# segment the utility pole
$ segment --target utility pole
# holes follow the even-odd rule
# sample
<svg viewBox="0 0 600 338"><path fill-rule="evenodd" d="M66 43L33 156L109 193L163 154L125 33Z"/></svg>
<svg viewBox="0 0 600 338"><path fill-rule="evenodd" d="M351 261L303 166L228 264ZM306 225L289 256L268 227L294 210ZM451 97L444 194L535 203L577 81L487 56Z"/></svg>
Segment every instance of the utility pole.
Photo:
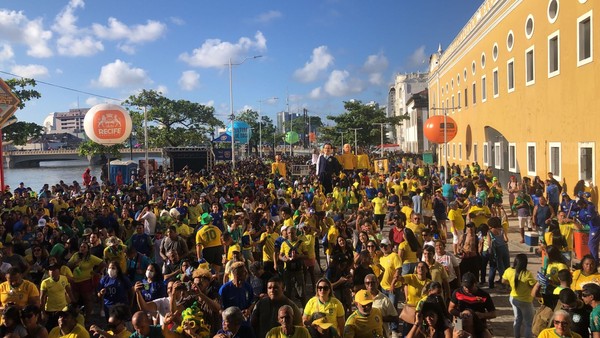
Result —
<svg viewBox="0 0 600 338"><path fill-rule="evenodd" d="M358 153L357 148L357 132L358 130L362 130L364 128L349 128L349 130L354 130L354 143L355 155L359 154Z"/></svg>
<svg viewBox="0 0 600 338"><path fill-rule="evenodd" d="M448 153L447 130L447 113L448 109L455 110L461 109L460 105L457 107L449 107L437 108L433 107L429 109L435 111L437 110L442 111L444 115L444 123L443 127L444 131L444 182L441 184L445 184L448 179L448 173L449 175L448 166ZM441 161L441 153L440 155L440 163Z"/></svg>
<svg viewBox="0 0 600 338"><path fill-rule="evenodd" d="M388 125L385 123L372 123L375 125L379 125L381 130L381 134L380 151L381 157L383 157L383 153L384 149L383 150L384 140L384 126Z"/></svg>

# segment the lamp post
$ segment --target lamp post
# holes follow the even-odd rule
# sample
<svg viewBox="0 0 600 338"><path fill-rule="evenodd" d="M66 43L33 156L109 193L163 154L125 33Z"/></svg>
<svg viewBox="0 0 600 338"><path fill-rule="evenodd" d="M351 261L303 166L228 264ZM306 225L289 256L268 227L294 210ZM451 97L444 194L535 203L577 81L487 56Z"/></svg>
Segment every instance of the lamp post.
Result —
<svg viewBox="0 0 600 338"><path fill-rule="evenodd" d="M447 161L448 155L448 151L447 128L447 110L450 109L454 110L462 108L460 106L456 107L449 107L437 108L433 107L429 109L434 111L438 110L443 112L444 116L444 155L444 182L441 184L445 184L448 179L448 159ZM441 161L441 153L440 155L440 163Z"/></svg>
<svg viewBox="0 0 600 338"><path fill-rule="evenodd" d="M236 169L235 168L235 136L234 127L235 117L233 105L233 101L232 78L232 66L237 66L242 64L249 59L254 59L262 57L262 55L255 55L257 56L247 57L238 63L232 63L231 56L228 61L229 73L229 79L230 101L230 108L231 130L231 137L232 143L231 141L232 158L232 170Z"/></svg>
<svg viewBox="0 0 600 338"><path fill-rule="evenodd" d="M383 157L383 153L384 137L384 126L387 124L385 123L372 123L375 125L379 125L381 129L381 133L380 150L380 156Z"/></svg>
<svg viewBox="0 0 600 338"><path fill-rule="evenodd" d="M343 152L344 138L344 131L337 131L337 133L341 134L341 147L340 150L341 148Z"/></svg>
<svg viewBox="0 0 600 338"><path fill-rule="evenodd" d="M349 128L349 130L354 130L354 144L355 154L357 154L357 132L358 130L362 130L364 128Z"/></svg>
<svg viewBox="0 0 600 338"><path fill-rule="evenodd" d="M259 120L259 157L262 158L262 118L261 120L262 114L262 102L266 102L278 100L278 97L270 97L272 98L263 99L259 100L259 110L258 114Z"/></svg>
<svg viewBox="0 0 600 338"><path fill-rule="evenodd" d="M149 179L148 160L149 162L148 155L148 142L147 113L147 109L148 108L144 107L144 134L145 166L145 178L146 192L149 196L150 187L149 186Z"/></svg>

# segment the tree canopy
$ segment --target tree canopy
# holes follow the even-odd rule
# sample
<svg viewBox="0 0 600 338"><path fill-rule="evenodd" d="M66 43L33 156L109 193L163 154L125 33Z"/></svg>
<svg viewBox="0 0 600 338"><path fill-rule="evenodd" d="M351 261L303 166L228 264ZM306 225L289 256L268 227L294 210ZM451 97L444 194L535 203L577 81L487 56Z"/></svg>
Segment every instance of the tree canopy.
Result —
<svg viewBox="0 0 600 338"><path fill-rule="evenodd" d="M363 128L356 133L356 141L357 145L362 147L379 144L381 139L381 129L379 123L384 123L389 127L394 127L402 124L402 120L409 118L402 116L386 117L385 109L376 104L363 104L361 101L355 100L343 102L345 111L342 114L335 116L330 115L326 117L335 123L335 127L324 127L319 129L320 133L319 140L331 142L337 145L341 145L343 135L344 143L354 144L354 128ZM388 142L384 130L384 142Z"/></svg>
<svg viewBox="0 0 600 338"><path fill-rule="evenodd" d="M13 117L13 119L8 121L13 122L2 129L3 135L3 140L6 142L12 142L16 145L25 145L30 138L42 136L44 128L36 123L17 121L16 117ZM33 89L37 84L34 79L23 78L17 79L14 78L5 80L5 82L20 101L17 108L23 109L28 101L40 98L41 94L37 90Z"/></svg>
<svg viewBox="0 0 600 338"><path fill-rule="evenodd" d="M214 116L214 108L186 100L175 100L164 97L162 93L152 90L144 90L137 95L130 96L123 104L130 107L134 129L138 134L143 132L143 108L147 109L148 129L148 137L149 147L165 147L192 146L210 142L210 137L219 126L224 127L223 123ZM132 107L140 107L139 111L131 108Z"/></svg>

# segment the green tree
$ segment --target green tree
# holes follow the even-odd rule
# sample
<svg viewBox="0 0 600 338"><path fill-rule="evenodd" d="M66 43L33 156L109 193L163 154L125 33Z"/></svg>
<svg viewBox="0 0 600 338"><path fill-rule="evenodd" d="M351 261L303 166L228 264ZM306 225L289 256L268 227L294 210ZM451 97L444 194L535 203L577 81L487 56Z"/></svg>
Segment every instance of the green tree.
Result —
<svg viewBox="0 0 600 338"><path fill-rule="evenodd" d="M149 147L166 147L191 146L210 142L210 137L218 126L224 126L222 122L214 116L214 108L186 100L173 100L165 97L159 92L152 90L144 90L137 95L130 96L123 104L132 107L146 107L148 122L148 137ZM132 114L137 116L132 120L141 124L133 126L138 129L138 133L143 130L143 113L138 111Z"/></svg>
<svg viewBox="0 0 600 338"><path fill-rule="evenodd" d="M25 145L29 139L34 138L40 138L44 131L44 127L32 122L27 122L17 121L7 126L2 129L3 136L5 141L11 141L15 145Z"/></svg>
<svg viewBox="0 0 600 338"><path fill-rule="evenodd" d="M35 87L37 84L34 79L25 78L15 79L6 79L5 82L10 88L13 93L19 98L20 102L18 106L19 109L23 109L25 106L25 102L29 101L33 99L37 99L41 97L41 94L37 91L28 87Z"/></svg>
<svg viewBox="0 0 600 338"><path fill-rule="evenodd" d="M388 128L394 127L402 124L402 120L409 118L405 116L386 117L385 109L376 104L363 104L360 100L344 101L344 107L345 111L342 114L335 116L330 115L326 117L335 123L335 127L325 127L319 129L320 135L319 139L331 142L335 145L341 145L342 141L342 136L339 132L344 132L344 143L354 144L354 132L350 129L355 128L363 128L357 134L357 145L360 147L366 147L371 145L380 144L381 136L381 129L378 123L386 123ZM389 142L384 134L384 142Z"/></svg>
<svg viewBox="0 0 600 338"><path fill-rule="evenodd" d="M100 155L104 155L108 158L122 158L122 155L120 151L124 146L121 144L110 145L110 146L99 144L91 140L87 140L79 144L78 150L78 154L81 156L92 157Z"/></svg>

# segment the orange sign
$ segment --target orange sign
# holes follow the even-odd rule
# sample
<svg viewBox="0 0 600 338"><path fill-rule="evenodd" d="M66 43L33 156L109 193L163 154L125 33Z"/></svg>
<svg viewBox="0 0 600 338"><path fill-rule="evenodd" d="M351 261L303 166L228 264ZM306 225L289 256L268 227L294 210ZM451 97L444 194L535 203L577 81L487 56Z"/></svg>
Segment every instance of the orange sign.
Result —
<svg viewBox="0 0 600 338"><path fill-rule="evenodd" d="M425 123L424 128L424 134L430 142L438 144L442 144L446 142L450 142L456 135L458 130L456 123L451 117L440 115L431 116Z"/></svg>
<svg viewBox="0 0 600 338"><path fill-rule="evenodd" d="M124 142L130 135L132 128L132 123L131 118L126 110L120 106L112 104L100 104L91 108L86 114L84 121L84 128L87 136L93 141L100 144L109 145L118 144Z"/></svg>

